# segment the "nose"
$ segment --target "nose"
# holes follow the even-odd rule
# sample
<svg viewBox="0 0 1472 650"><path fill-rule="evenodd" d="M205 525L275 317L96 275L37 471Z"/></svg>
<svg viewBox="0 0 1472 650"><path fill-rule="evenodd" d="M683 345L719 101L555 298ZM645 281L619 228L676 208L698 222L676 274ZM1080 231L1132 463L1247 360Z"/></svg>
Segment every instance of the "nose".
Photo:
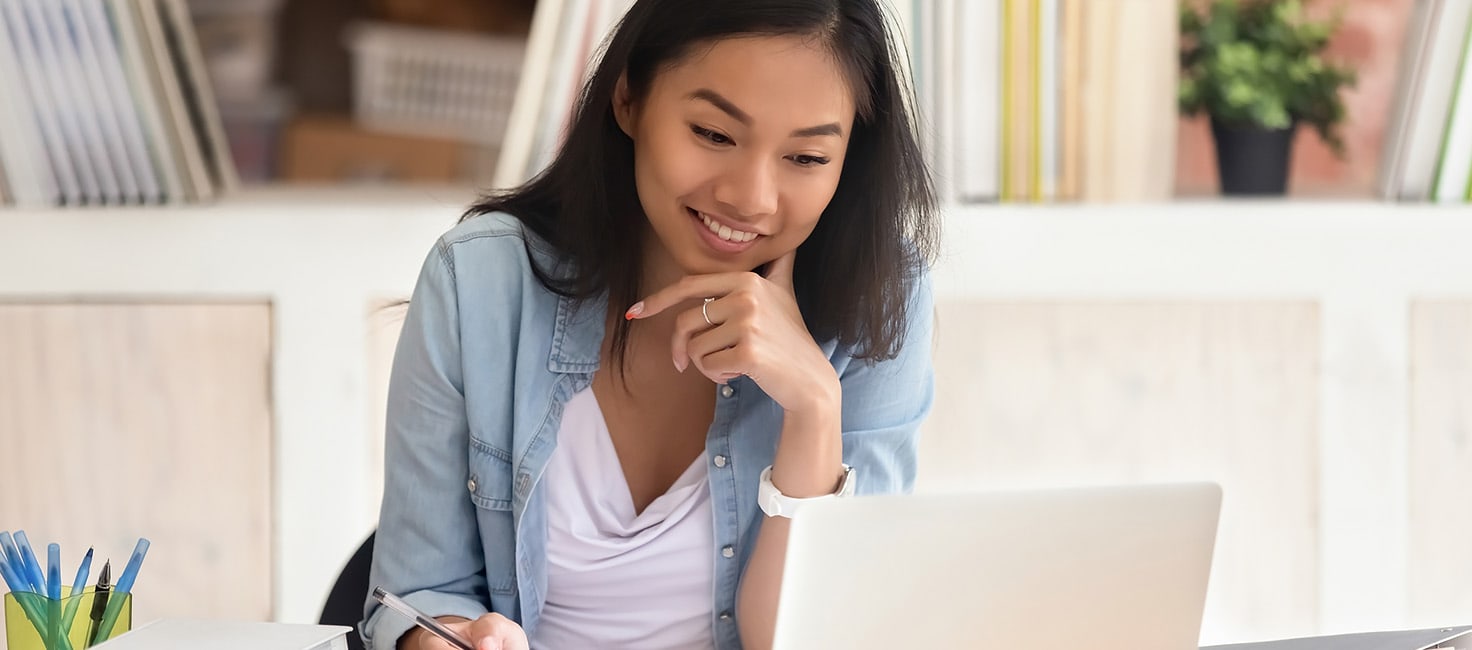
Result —
<svg viewBox="0 0 1472 650"><path fill-rule="evenodd" d="M746 158L728 168L718 181L715 189L714 198L730 216L742 218L755 218L775 213L778 205L778 190L773 163L765 160Z"/></svg>

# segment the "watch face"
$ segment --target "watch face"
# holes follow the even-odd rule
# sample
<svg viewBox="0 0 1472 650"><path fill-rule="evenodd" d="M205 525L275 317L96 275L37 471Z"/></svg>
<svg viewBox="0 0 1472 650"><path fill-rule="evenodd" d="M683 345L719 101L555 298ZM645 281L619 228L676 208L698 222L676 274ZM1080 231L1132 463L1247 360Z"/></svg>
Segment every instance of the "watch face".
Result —
<svg viewBox="0 0 1472 650"><path fill-rule="evenodd" d="M844 465L845 472L841 484L836 496L850 496L855 493L856 485L853 479L854 470L851 466Z"/></svg>

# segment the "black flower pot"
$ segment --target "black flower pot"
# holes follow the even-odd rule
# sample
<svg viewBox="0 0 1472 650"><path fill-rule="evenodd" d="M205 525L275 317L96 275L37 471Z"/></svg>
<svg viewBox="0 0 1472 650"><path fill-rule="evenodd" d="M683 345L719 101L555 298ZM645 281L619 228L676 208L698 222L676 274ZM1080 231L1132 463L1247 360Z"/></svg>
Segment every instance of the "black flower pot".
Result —
<svg viewBox="0 0 1472 650"><path fill-rule="evenodd" d="M1216 146L1217 159L1222 193L1228 195L1285 195L1293 139L1297 123L1286 128L1273 129L1251 126L1238 126L1222 124L1213 117L1211 124Z"/></svg>

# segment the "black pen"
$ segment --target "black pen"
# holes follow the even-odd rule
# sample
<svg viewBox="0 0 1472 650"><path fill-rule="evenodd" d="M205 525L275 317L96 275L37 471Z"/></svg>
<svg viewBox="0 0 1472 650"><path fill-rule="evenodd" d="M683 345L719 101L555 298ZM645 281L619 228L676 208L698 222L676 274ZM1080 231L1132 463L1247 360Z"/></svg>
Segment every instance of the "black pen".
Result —
<svg viewBox="0 0 1472 650"><path fill-rule="evenodd" d="M98 581L94 591L94 598L90 614L90 621L86 643L84 647L90 647L96 643L99 626L104 616L110 591L110 559L105 564L100 573Z"/></svg>

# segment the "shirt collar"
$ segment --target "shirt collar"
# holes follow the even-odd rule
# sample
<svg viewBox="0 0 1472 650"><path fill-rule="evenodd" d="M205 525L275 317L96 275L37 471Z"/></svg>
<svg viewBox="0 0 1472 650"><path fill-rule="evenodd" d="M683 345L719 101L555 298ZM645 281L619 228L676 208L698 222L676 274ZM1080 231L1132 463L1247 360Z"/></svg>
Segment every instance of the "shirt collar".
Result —
<svg viewBox="0 0 1472 650"><path fill-rule="evenodd" d="M605 332L605 323L607 312L607 292L582 300L559 295L556 321L548 367L549 371L557 373L593 373L599 368L601 347Z"/></svg>

